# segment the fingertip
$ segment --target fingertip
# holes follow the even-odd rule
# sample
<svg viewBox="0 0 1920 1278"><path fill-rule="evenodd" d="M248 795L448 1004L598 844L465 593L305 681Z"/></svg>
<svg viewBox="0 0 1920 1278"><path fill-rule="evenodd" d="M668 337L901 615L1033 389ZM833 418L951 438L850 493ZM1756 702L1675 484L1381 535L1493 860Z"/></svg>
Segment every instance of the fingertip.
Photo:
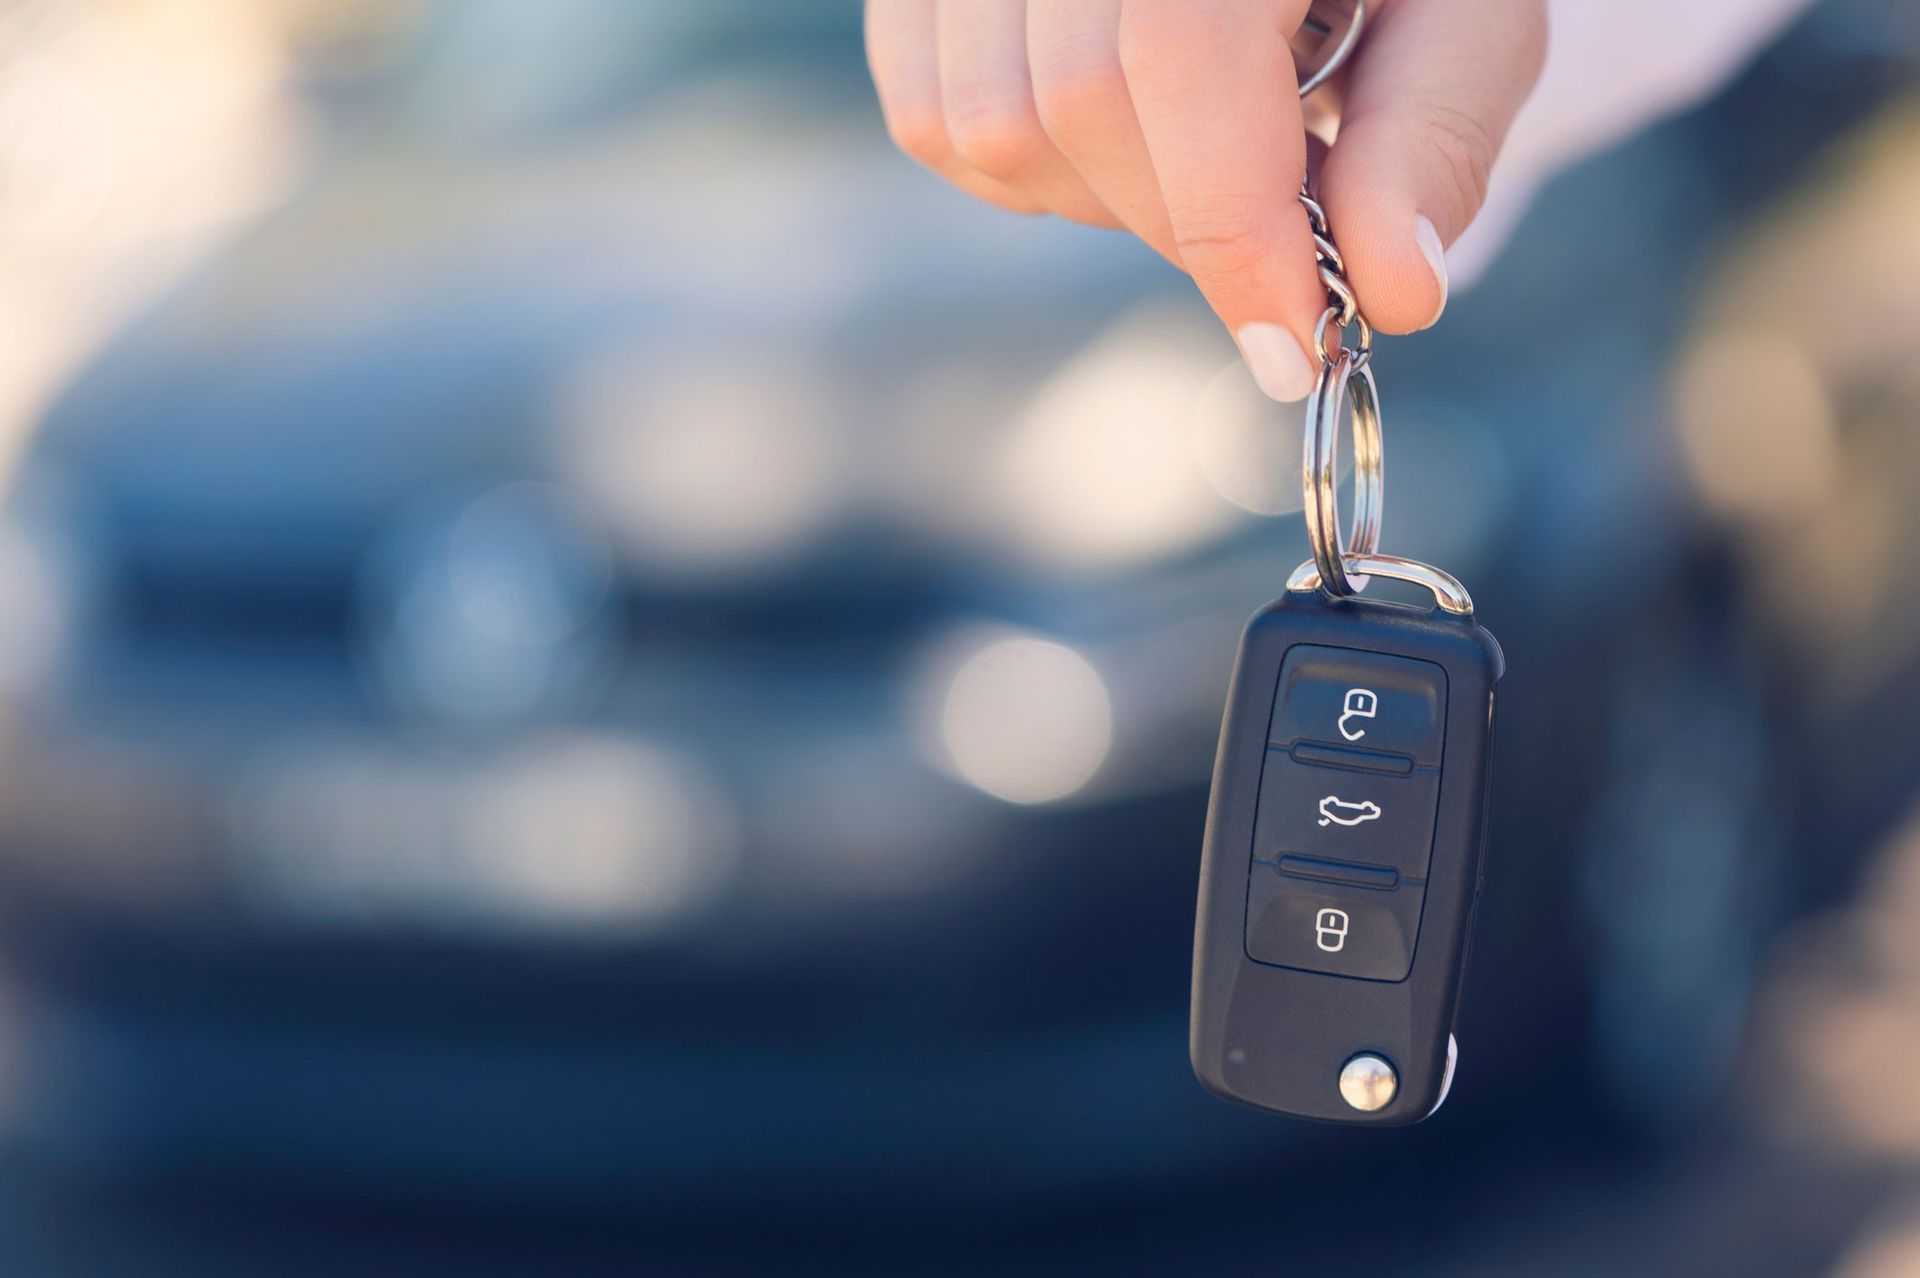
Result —
<svg viewBox="0 0 1920 1278"><path fill-rule="evenodd" d="M1439 321L1448 300L1448 285L1443 248L1437 230L1424 215L1414 214L1401 228L1377 233L1366 250L1348 253L1349 273L1367 319L1374 328L1389 335L1404 335L1427 329Z"/></svg>
<svg viewBox="0 0 1920 1278"><path fill-rule="evenodd" d="M1333 237L1345 260L1346 272L1370 325L1384 333L1398 335L1423 330L1438 321L1449 299L1443 237L1435 220L1419 208L1414 197L1341 163L1338 146L1328 164L1326 206Z"/></svg>
<svg viewBox="0 0 1920 1278"><path fill-rule="evenodd" d="M1209 213L1216 221L1175 214L1176 248L1181 262L1216 313L1239 341L1264 389L1277 400L1290 401L1305 397L1312 377L1294 368L1294 359L1305 360L1316 321L1327 307L1327 297L1315 271L1311 233L1306 214L1291 190L1278 209L1248 219L1228 201Z"/></svg>
<svg viewBox="0 0 1920 1278"><path fill-rule="evenodd" d="M1313 366L1298 338L1286 327L1271 322L1253 322L1241 326L1235 333L1236 340L1259 388L1272 399L1285 403L1301 401L1312 391L1315 379Z"/></svg>
<svg viewBox="0 0 1920 1278"><path fill-rule="evenodd" d="M1445 256L1445 249L1436 226L1430 218L1422 213L1415 216L1415 240L1436 284L1438 296L1437 302L1427 322L1427 327L1436 322L1444 312L1449 295L1449 282Z"/></svg>

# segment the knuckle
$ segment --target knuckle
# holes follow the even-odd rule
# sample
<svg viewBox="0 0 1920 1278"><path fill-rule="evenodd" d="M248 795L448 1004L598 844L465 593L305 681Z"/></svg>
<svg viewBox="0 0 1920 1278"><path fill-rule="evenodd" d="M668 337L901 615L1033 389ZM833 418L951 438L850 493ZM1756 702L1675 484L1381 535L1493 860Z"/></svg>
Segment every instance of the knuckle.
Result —
<svg viewBox="0 0 1920 1278"><path fill-rule="evenodd" d="M1127 89L1117 51L1110 42L1068 41L1040 53L1033 67L1036 109L1042 125L1053 136L1081 134L1116 110L1126 99Z"/></svg>
<svg viewBox="0 0 1920 1278"><path fill-rule="evenodd" d="M1164 59L1166 51L1166 33L1151 6L1143 2L1124 6L1117 39L1117 56L1124 75L1134 78Z"/></svg>
<svg viewBox="0 0 1920 1278"><path fill-rule="evenodd" d="M947 131L956 155L980 171L999 178L1018 177L1039 161L1049 145L1030 103L1002 92L973 92L960 94L949 105Z"/></svg>
<svg viewBox="0 0 1920 1278"><path fill-rule="evenodd" d="M1202 216L1174 219L1174 242L1181 261L1192 275L1204 279L1228 279L1250 275L1270 257L1274 240L1247 202L1217 201Z"/></svg>
<svg viewBox="0 0 1920 1278"><path fill-rule="evenodd" d="M1061 216L1068 220L1087 226L1119 231L1127 230L1126 224L1105 206L1090 200L1067 203L1059 211Z"/></svg>
<svg viewBox="0 0 1920 1278"><path fill-rule="evenodd" d="M1457 227L1466 225L1478 211L1484 200L1499 142L1487 125L1475 115L1447 104L1429 104L1422 114L1427 144L1438 159L1438 169L1446 188L1444 194L1450 205L1448 211Z"/></svg>
<svg viewBox="0 0 1920 1278"><path fill-rule="evenodd" d="M1211 69L1235 65L1252 39L1259 40L1258 32L1249 26L1249 10L1274 9L1266 18L1291 17L1290 31L1305 15L1305 0L1261 0L1257 3L1184 0L1124 0L1118 34L1118 59L1130 83L1177 86L1186 91L1205 87ZM1284 46L1280 46L1280 57L1288 57Z"/></svg>
<svg viewBox="0 0 1920 1278"><path fill-rule="evenodd" d="M1204 43L1217 25L1211 10L1218 6L1181 7L1187 0L1173 3L1168 0L1128 0L1122 9L1118 40L1119 62L1129 77L1160 64L1181 64L1197 44Z"/></svg>
<svg viewBox="0 0 1920 1278"><path fill-rule="evenodd" d="M950 146L943 117L935 110L886 112L887 131L894 145L905 154L925 164L937 165L947 156Z"/></svg>

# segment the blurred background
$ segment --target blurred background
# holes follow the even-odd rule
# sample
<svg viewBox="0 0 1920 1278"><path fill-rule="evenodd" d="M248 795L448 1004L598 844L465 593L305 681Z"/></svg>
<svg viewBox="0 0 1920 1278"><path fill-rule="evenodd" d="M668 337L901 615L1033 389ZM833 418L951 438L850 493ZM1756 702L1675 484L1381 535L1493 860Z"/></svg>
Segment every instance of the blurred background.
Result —
<svg viewBox="0 0 1920 1278"><path fill-rule="evenodd" d="M753 0L16 0L0 5L0 1263L6 1275L944 1272L1920 1275L1920 666L1920 16L1893 0L1830 0L1796 19L1714 94L1552 179L1439 330L1382 348L1393 506L1385 543L1463 576L1506 651L1489 873L1451 1103L1419 1129L1347 1133L1231 1109L1200 1091L1184 1055L1194 873L1219 713L1239 627L1302 558L1296 413L1264 403L1184 278L1124 237L976 208L889 150L863 73L857 6Z"/></svg>

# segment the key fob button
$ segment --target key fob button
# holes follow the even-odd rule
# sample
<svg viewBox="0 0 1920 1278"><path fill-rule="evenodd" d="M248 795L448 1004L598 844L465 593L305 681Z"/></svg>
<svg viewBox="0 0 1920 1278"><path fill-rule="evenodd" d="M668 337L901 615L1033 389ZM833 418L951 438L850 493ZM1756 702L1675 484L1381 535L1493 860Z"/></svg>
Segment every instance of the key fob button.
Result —
<svg viewBox="0 0 1920 1278"><path fill-rule="evenodd" d="M1254 859L1272 861L1291 855L1389 868L1406 879L1423 880L1427 877L1438 800L1439 773L1424 771L1396 775L1303 764L1281 750L1269 749L1260 788L1254 838Z"/></svg>
<svg viewBox="0 0 1920 1278"><path fill-rule="evenodd" d="M1333 975L1380 981L1403 981L1410 970L1418 931L1423 895L1420 888L1408 886L1384 890L1310 881L1282 874L1270 865L1256 864L1250 878L1246 932L1246 952L1254 961Z"/></svg>
<svg viewBox="0 0 1920 1278"><path fill-rule="evenodd" d="M1364 751L1411 756L1418 766L1437 767L1441 762L1445 726L1446 672L1438 665L1420 660L1317 645L1296 645L1288 651L1281 672L1269 736L1275 745L1289 746L1299 741L1322 742Z"/></svg>

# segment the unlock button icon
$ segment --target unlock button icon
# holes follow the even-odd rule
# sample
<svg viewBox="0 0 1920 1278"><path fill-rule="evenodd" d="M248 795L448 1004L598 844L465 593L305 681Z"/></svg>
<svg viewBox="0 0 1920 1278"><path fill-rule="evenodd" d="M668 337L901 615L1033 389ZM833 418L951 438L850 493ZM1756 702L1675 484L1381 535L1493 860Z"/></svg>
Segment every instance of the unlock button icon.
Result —
<svg viewBox="0 0 1920 1278"><path fill-rule="evenodd" d="M1352 688L1347 691L1343 699L1343 711L1338 720L1339 731L1347 741L1357 741L1366 735L1365 725L1350 729L1349 722L1355 719L1372 719L1378 714L1378 695L1368 688Z"/></svg>

